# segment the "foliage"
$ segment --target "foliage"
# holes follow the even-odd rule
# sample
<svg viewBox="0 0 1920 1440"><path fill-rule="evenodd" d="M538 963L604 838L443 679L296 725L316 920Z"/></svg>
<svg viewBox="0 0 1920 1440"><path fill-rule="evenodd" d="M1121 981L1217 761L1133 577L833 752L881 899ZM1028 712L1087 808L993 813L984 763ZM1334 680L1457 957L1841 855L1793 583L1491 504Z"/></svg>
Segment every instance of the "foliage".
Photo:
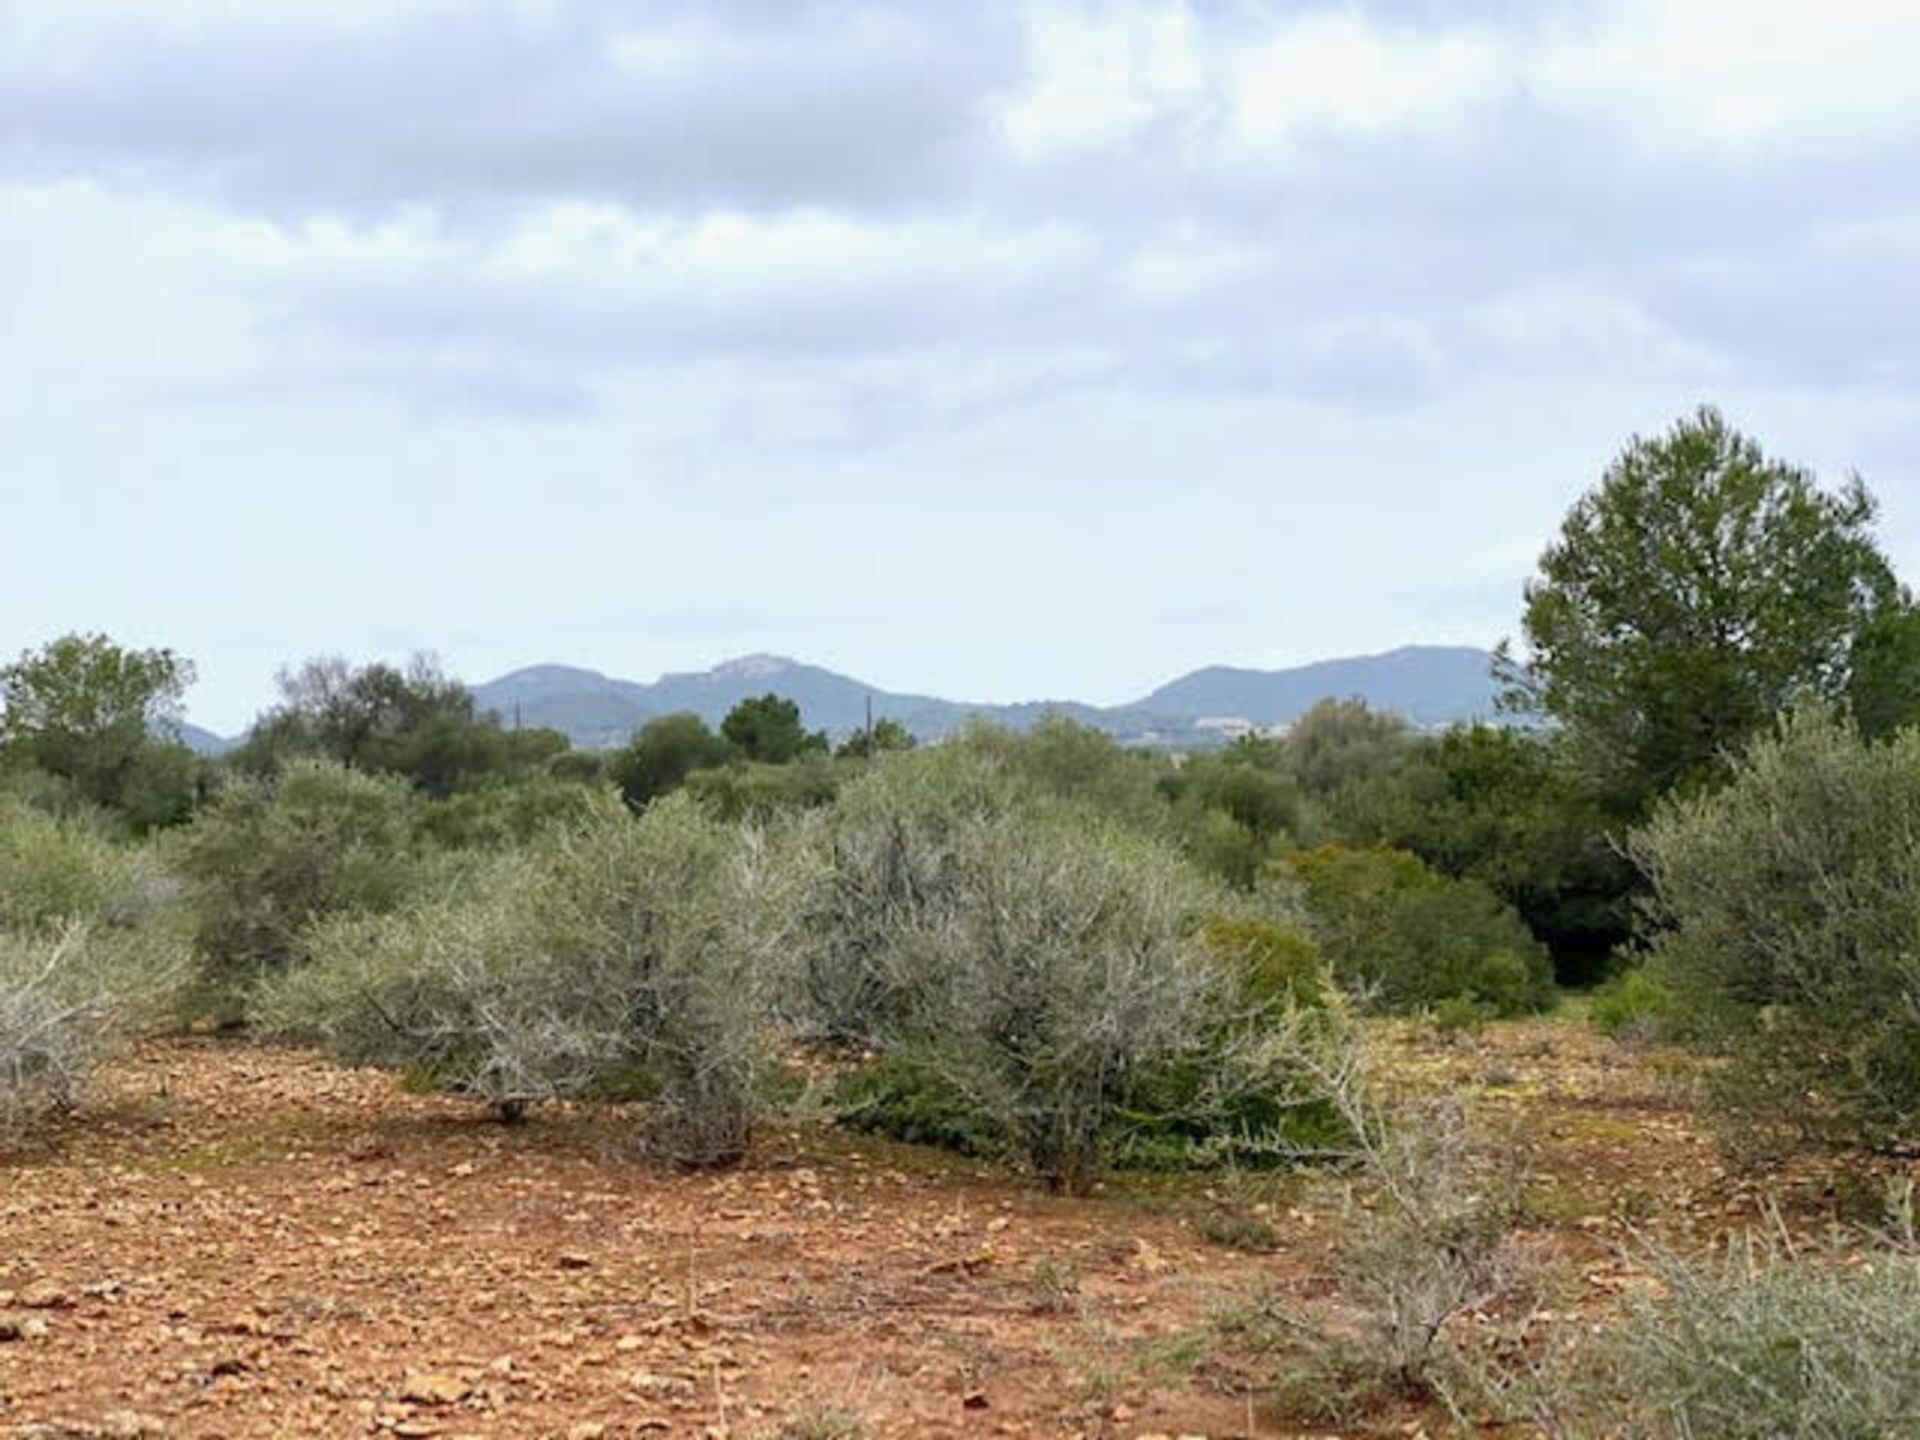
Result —
<svg viewBox="0 0 1920 1440"><path fill-rule="evenodd" d="M1293 1025L1294 1012L1277 1008L1257 1025L1232 1023L1243 1011L1239 979L1213 961L1193 937L1197 916L1217 900L1169 854L1109 826L1015 816L962 819L951 831L944 893L932 902L901 905L881 921L872 960L892 1001L878 1015L884 1049L964 1098L1051 1187L1082 1188L1103 1164L1127 1151L1130 1130L1180 1118L1203 1129L1256 1095L1280 1113L1313 1102L1278 1058L1278 1035ZM1151 1085L1173 1070L1194 1077L1194 1085Z"/></svg>
<svg viewBox="0 0 1920 1440"><path fill-rule="evenodd" d="M380 912L395 908L411 890L420 865L413 840L420 802L398 777L362 774L328 762L293 761L275 780L240 780L229 786L177 837L173 862L185 882L201 969L202 1003L228 1019L238 1014L258 977L287 967L300 957L303 936L315 922L348 911Z"/></svg>
<svg viewBox="0 0 1920 1440"><path fill-rule="evenodd" d="M692 772L724 765L733 753L729 741L713 732L697 713L678 712L651 718L643 724L610 762L609 777L618 785L628 804L637 810L680 787Z"/></svg>
<svg viewBox="0 0 1920 1440"><path fill-rule="evenodd" d="M1355 1169L1343 1195L1340 1250L1324 1292L1334 1298L1319 1312L1266 1292L1222 1317L1221 1324L1231 1341L1266 1363L1276 1404L1291 1416L1348 1424L1386 1404L1411 1399L1437 1399L1459 1414L1461 1396L1477 1387L1472 1359L1460 1332L1466 1316L1523 1288L1522 1270L1512 1243L1513 1217L1504 1187L1484 1174L1485 1149L1454 1102L1386 1104L1362 1064L1352 1062L1322 1076L1322 1090L1341 1118Z"/></svg>
<svg viewBox="0 0 1920 1440"><path fill-rule="evenodd" d="M970 723L940 749L954 748L990 763L1013 787L1038 802L1068 803L1143 834L1165 836L1168 832L1167 806L1159 784L1158 763L1152 755L1125 747L1104 732L1055 713L1045 714L1023 734L983 722Z"/></svg>
<svg viewBox="0 0 1920 1440"><path fill-rule="evenodd" d="M783 764L809 753L825 753L829 748L824 732L807 732L802 725L800 709L794 701L771 693L739 702L722 720L721 735L744 759L775 765Z"/></svg>
<svg viewBox="0 0 1920 1440"><path fill-rule="evenodd" d="M1588 1010L1589 1020L1600 1032L1628 1044L1644 1043L1663 1037L1675 1037L1684 1032L1674 993L1640 965L1620 972L1593 991Z"/></svg>
<svg viewBox="0 0 1920 1440"><path fill-rule="evenodd" d="M1899 1147L1920 1142L1920 1016L1910 998L1920 994L1920 730L1869 743L1832 710L1810 704L1787 715L1740 760L1728 785L1710 795L1670 799L1631 840L1632 853L1650 877L1651 974L1669 989L1697 1040L1730 1055L1718 1088L1732 1115L1837 1142Z"/></svg>
<svg viewBox="0 0 1920 1440"><path fill-rule="evenodd" d="M1693 1262L1657 1249L1647 1256L1659 1289L1629 1298L1624 1316L1592 1346L1554 1369L1528 1406L1551 1434L1586 1435L1594 1422L1626 1440L1873 1440L1912 1433L1920 1399L1920 1256L1912 1223L1912 1192L1909 1186L1896 1193L1894 1225L1860 1245L1858 1237L1839 1235L1831 1247L1797 1248L1780 1230L1734 1239L1718 1257Z"/></svg>
<svg viewBox="0 0 1920 1440"><path fill-rule="evenodd" d="M48 937L26 938L0 930L0 1152L19 1142L46 1115L71 1107L109 1027L115 1009L115 993L82 965L85 933L76 927Z"/></svg>
<svg viewBox="0 0 1920 1440"><path fill-rule="evenodd" d="M468 687L443 673L432 656L416 654L405 669L377 661L357 668L340 656L318 657L279 674L280 704L260 717L246 742L232 755L232 763L247 773L270 776L295 758L323 758L357 770L403 776L431 797L443 797L493 778L524 775L545 765L568 746L564 735L552 730L506 730L495 716L479 714Z"/></svg>
<svg viewBox="0 0 1920 1440"><path fill-rule="evenodd" d="M725 820L764 820L782 815L819 809L832 803L846 777L845 769L820 752L809 752L784 764L736 762L720 768L696 771L689 776L684 790L711 813Z"/></svg>
<svg viewBox="0 0 1920 1440"><path fill-rule="evenodd" d="M595 1089L642 1066L657 1084L662 1114L651 1141L679 1160L711 1164L741 1154L762 1099L774 991L781 985L789 919L799 911L790 876L756 832L720 825L683 797L672 797L635 820L618 807L604 807L579 826L530 851L497 857L447 894L423 895L394 915L336 920L313 939L313 963L275 983L262 1003L276 1030L317 1040L345 1060L402 1067L480 1095L504 1115L518 1115L531 1101Z"/></svg>
<svg viewBox="0 0 1920 1440"><path fill-rule="evenodd" d="M1628 816L1690 777L1713 772L1803 689L1836 698L1846 693L1853 649L1876 614L1899 600L1892 574L1871 535L1875 504L1857 478L1827 494L1809 472L1769 457L1714 410L1705 407L1656 438L1635 438L1568 515L1526 592L1524 666L1502 647L1509 705L1546 714L1562 724L1619 812Z"/></svg>
<svg viewBox="0 0 1920 1440"><path fill-rule="evenodd" d="M834 752L841 758L861 759L913 749L917 743L916 737L900 722L889 717L883 717L849 735Z"/></svg>
<svg viewBox="0 0 1920 1440"><path fill-rule="evenodd" d="M178 938L168 922L169 886L145 850L114 841L98 822L38 812L8 797L0 797L0 1149L23 1138L40 1118L71 1106L90 1067L114 1032L150 1019L178 968Z"/></svg>
<svg viewBox="0 0 1920 1440"><path fill-rule="evenodd" d="M49 815L0 796L0 930L48 937L75 923L130 925L146 920L165 898L167 883L146 851L115 841L97 820Z"/></svg>
<svg viewBox="0 0 1920 1440"><path fill-rule="evenodd" d="M1614 826L1593 786L1571 762L1563 736L1515 728L1477 725L1458 727L1408 747L1398 765L1347 790L1334 808L1332 829L1345 843L1406 849L1446 875L1482 882L1512 904L1553 955L1557 979L1567 984L1590 982L1601 974L1612 951L1629 936L1638 875L1609 835Z"/></svg>
<svg viewBox="0 0 1920 1440"><path fill-rule="evenodd" d="M1481 1003L1502 1016L1541 1010L1552 1002L1551 968L1545 952L1511 909L1483 884L1442 876L1405 851L1350 848L1328 845L1297 853L1286 862L1304 884L1314 931L1337 980L1370 1007L1403 1013L1458 998Z"/></svg>
<svg viewBox="0 0 1920 1440"><path fill-rule="evenodd" d="M550 832L575 827L606 807L613 792L607 787L536 774L522 780L492 784L426 803L419 810L418 832L436 845L454 849L497 848L531 844Z"/></svg>
<svg viewBox="0 0 1920 1440"><path fill-rule="evenodd" d="M1277 747L1276 764L1295 781L1302 794L1323 805L1334 802L1344 791L1394 766L1412 739L1412 731L1401 717L1372 709L1359 699L1328 699L1320 702L1294 722Z"/></svg>
<svg viewBox="0 0 1920 1440"><path fill-rule="evenodd" d="M179 821L189 812L196 796L197 762L190 752L175 742L182 696L194 679L194 665L168 649L129 650L98 634L70 634L0 667L0 757L65 779L93 804L126 811L134 828L142 830Z"/></svg>

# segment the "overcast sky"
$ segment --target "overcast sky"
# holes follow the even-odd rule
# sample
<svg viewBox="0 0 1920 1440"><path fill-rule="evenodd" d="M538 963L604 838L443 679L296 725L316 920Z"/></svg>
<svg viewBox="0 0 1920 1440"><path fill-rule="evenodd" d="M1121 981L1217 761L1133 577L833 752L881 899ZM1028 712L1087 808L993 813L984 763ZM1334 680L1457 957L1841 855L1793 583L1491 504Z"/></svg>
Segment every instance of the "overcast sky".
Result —
<svg viewBox="0 0 1920 1440"><path fill-rule="evenodd" d="M1910 578L1920 577L1920 13L1916 1L1382 0L1366 4L621 3L597 0L0 0L0 653L82 628L181 650L200 663L192 717L231 732L269 700L279 664L324 650L370 659L429 647L470 681L549 659L642 679L749 651L783 651L892 687L984 700L1061 696L1119 702L1205 662L1270 666L1415 642L1489 643L1516 626L1520 585L1563 512L1628 437L1711 400L1774 451L1834 478L1856 468L1883 501L1882 536Z"/></svg>

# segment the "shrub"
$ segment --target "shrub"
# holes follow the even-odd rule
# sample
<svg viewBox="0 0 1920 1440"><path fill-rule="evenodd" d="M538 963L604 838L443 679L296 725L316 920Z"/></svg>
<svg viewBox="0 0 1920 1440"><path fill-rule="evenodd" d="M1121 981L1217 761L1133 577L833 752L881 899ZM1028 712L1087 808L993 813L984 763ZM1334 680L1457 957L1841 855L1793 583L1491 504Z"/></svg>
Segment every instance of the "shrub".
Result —
<svg viewBox="0 0 1920 1440"><path fill-rule="evenodd" d="M953 831L949 893L886 924L876 957L896 1002L883 1016L885 1048L963 1096L1053 1188L1082 1189L1103 1164L1127 1152L1133 1132L1179 1122L1210 1130L1256 1096L1279 1112L1311 1104L1281 1053L1293 1012L1276 1009L1252 1024L1239 976L1216 962L1194 935L1199 915L1218 902L1210 887L1158 846L1083 819L998 816L967 821Z"/></svg>
<svg viewBox="0 0 1920 1440"><path fill-rule="evenodd" d="M1303 882L1314 931L1337 980L1370 1006L1395 1013L1416 1010L1456 998L1478 1003L1500 1016L1543 1010L1553 1001L1550 961L1541 945L1506 903L1480 882L1444 877L1407 852L1325 845L1291 855L1288 868Z"/></svg>
<svg viewBox="0 0 1920 1440"><path fill-rule="evenodd" d="M159 1010L177 970L177 953L164 929L155 925L140 933L74 924L26 935L0 929L0 1150L20 1141L47 1115L71 1108L94 1064L114 1034L142 1023Z"/></svg>
<svg viewBox="0 0 1920 1440"><path fill-rule="evenodd" d="M1864 1257L1843 1235L1832 1250L1799 1251L1779 1233L1735 1239L1717 1258L1695 1263L1658 1250L1648 1258L1659 1290L1632 1298L1612 1329L1534 1382L1531 1409L1553 1434L1607 1434L1630 1440L1872 1440L1912 1434L1920 1403L1920 1254L1913 1245L1910 1190L1899 1202L1903 1228L1868 1242Z"/></svg>
<svg viewBox="0 0 1920 1440"><path fill-rule="evenodd" d="M91 1064L112 1012L112 994L83 975L79 959L85 933L74 928L54 937L24 938L0 932L0 1150L18 1142L44 1115L70 1107Z"/></svg>
<svg viewBox="0 0 1920 1440"><path fill-rule="evenodd" d="M612 789L540 775L517 781L498 783L428 803L420 809L419 832L438 845L455 849L498 848L529 844L548 831L577 826L612 801Z"/></svg>
<svg viewBox="0 0 1920 1440"><path fill-rule="evenodd" d="M1486 1176L1484 1148L1457 1104L1447 1101L1384 1105L1363 1066L1350 1064L1321 1076L1326 1097L1341 1117L1355 1167L1344 1196L1340 1250L1321 1288L1330 1298L1324 1307L1305 1308L1268 1291L1221 1317L1227 1335L1270 1367L1272 1397L1287 1414L1345 1424L1392 1401L1438 1400L1459 1416L1463 1399L1481 1390L1477 1359L1460 1332L1473 1312L1524 1289L1505 1189Z"/></svg>
<svg viewBox="0 0 1920 1440"><path fill-rule="evenodd" d="M768 1058L767 1020L788 947L786 925L798 908L789 877L757 832L722 826L682 797L669 797L635 820L613 805L528 853L501 857L465 878L451 893L418 899L395 915L340 918L314 935L312 964L271 987L261 1009L282 1033L314 1039L345 1060L394 1066L473 1092L510 1118L538 1099L602 1089L643 1067L656 1086L662 1114L651 1141L678 1160L712 1164L741 1154L760 1104Z"/></svg>
<svg viewBox="0 0 1920 1440"><path fill-rule="evenodd" d="M298 958L304 934L315 922L350 911L384 912L395 908L411 890L419 866L412 837L419 802L402 778L362 774L327 762L295 761L275 780L240 780L227 789L179 835L173 861L186 882L201 967L201 1002L228 1019L243 1011L249 992L260 977L286 968Z"/></svg>
<svg viewBox="0 0 1920 1440"><path fill-rule="evenodd" d="M1650 974L1667 988L1693 1039L1731 1057L1714 1084L1724 1116L1743 1125L1837 1143L1899 1148L1920 1140L1920 929L1920 731L1907 730L1881 743L1865 743L1845 720L1823 708L1805 708L1788 715L1739 762L1728 785L1714 793L1669 801L1631 838L1631 852L1652 881Z"/></svg>
<svg viewBox="0 0 1920 1440"><path fill-rule="evenodd" d="M1672 991L1649 973L1644 966L1637 966L1612 977L1592 993L1588 1014L1591 1022L1600 1032L1627 1044L1641 1044L1663 1037L1674 1037L1681 1032Z"/></svg>
<svg viewBox="0 0 1920 1440"><path fill-rule="evenodd" d="M145 919L164 899L169 887L148 852L113 840L100 825L82 815L64 817L47 814L0 795L0 928L27 933L52 933L76 921L126 925Z"/></svg>

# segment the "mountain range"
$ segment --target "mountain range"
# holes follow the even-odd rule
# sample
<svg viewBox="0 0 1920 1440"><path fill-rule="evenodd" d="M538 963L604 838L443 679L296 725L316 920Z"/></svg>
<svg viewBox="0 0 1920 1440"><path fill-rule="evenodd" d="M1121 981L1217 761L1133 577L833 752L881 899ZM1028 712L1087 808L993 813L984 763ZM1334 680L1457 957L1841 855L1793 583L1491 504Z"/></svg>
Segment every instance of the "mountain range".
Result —
<svg viewBox="0 0 1920 1440"><path fill-rule="evenodd" d="M1419 726L1437 726L1491 714L1494 696L1487 652L1478 648L1411 646L1376 655L1338 659L1274 671L1210 667L1182 676L1127 704L1105 708L1067 700L988 705L892 691L803 662L763 653L729 660L706 671L665 674L651 683L618 679L587 669L548 663L519 669L473 688L477 703L507 723L561 729L579 747L617 746L651 716L689 710L715 725L742 699L773 692L797 702L807 726L843 736L865 724L869 702L875 719L891 717L923 739L937 738L976 716L1019 730L1047 713L1063 714L1132 742L1187 746L1219 742L1242 722L1261 728L1287 724L1324 698L1359 698L1376 708L1398 712Z"/></svg>
<svg viewBox="0 0 1920 1440"><path fill-rule="evenodd" d="M1284 726L1324 698L1358 698L1374 708L1399 713L1420 727L1435 727L1492 714L1494 700L1489 651L1469 647L1409 646L1374 655L1336 659L1271 671L1214 666L1190 672L1125 705L1103 707L1067 700L990 704L895 692L804 662L762 653L729 660L705 671L664 674L652 683L619 679L588 669L551 663L524 667L472 688L478 706L510 725L557 728L582 748L620 746L647 718L690 710L715 726L741 699L776 693L799 704L805 725L844 737L872 718L894 718L923 740L939 738L975 716L1018 730L1053 712L1099 728L1125 741L1188 748L1219 743L1244 727ZM219 754L239 743L190 724L182 726L182 739L202 754Z"/></svg>

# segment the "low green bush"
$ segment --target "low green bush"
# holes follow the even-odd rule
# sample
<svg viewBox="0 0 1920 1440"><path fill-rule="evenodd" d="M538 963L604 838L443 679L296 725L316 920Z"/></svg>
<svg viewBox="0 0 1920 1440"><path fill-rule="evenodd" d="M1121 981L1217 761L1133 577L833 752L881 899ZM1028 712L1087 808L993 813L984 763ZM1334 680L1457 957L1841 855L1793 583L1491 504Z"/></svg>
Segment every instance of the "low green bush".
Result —
<svg viewBox="0 0 1920 1440"><path fill-rule="evenodd" d="M1548 1009L1554 999L1551 964L1545 950L1511 908L1481 882L1444 877L1407 852L1324 845L1288 856L1287 867L1303 884L1313 932L1337 981L1368 1008L1394 1013L1413 1012L1456 999L1477 1004L1501 1017Z"/></svg>
<svg viewBox="0 0 1920 1440"><path fill-rule="evenodd" d="M330 762L293 761L276 778L236 780L175 837L171 861L185 882L200 970L193 1004L227 1020L241 1017L257 982L296 963L309 929L330 917L351 912L382 913L396 909L412 892L422 871L415 831L421 802L407 781L396 776L363 774Z"/></svg>
<svg viewBox="0 0 1920 1440"><path fill-rule="evenodd" d="M1514 1408L1558 1435L1604 1434L1634 1440L1873 1440L1914 1434L1920 1403L1920 1256L1911 1227L1911 1191L1899 1203L1899 1228L1867 1240L1841 1235L1833 1247L1798 1248L1778 1232L1736 1239L1718 1256L1700 1262L1657 1250L1648 1258L1658 1289L1633 1295L1616 1322L1519 1390L1527 1402Z"/></svg>

